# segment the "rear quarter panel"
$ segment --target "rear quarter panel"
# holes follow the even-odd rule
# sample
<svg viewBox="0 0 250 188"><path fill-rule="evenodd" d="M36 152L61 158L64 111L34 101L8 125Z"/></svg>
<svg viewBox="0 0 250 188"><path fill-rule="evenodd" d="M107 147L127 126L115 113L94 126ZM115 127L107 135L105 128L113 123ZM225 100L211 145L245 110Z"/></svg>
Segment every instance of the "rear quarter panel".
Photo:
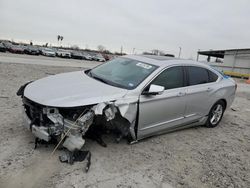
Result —
<svg viewBox="0 0 250 188"><path fill-rule="evenodd" d="M236 84L234 80L233 79L228 77L229 78L222 78L217 84L217 89L214 95L213 103L212 105L217 102L217 101L221 99L225 99L227 104L226 105L227 108L231 106L235 97L236 88ZM212 107L211 105L210 109Z"/></svg>

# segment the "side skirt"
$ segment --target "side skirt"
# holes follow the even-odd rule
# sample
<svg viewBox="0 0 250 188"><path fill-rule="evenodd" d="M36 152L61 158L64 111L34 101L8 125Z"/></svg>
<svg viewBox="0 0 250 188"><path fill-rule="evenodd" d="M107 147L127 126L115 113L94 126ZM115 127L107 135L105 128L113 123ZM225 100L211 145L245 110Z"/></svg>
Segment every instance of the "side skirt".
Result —
<svg viewBox="0 0 250 188"><path fill-rule="evenodd" d="M139 139L135 140L129 144L133 144L136 143L141 140L152 137L165 134L168 133L175 132L173 131L181 130L189 128L198 126L203 125L204 125L208 117L209 116L204 116L206 117L203 117L197 120L194 120L184 124L181 124L175 127L167 129L165 131L158 133L154 134L150 136L143 137Z"/></svg>

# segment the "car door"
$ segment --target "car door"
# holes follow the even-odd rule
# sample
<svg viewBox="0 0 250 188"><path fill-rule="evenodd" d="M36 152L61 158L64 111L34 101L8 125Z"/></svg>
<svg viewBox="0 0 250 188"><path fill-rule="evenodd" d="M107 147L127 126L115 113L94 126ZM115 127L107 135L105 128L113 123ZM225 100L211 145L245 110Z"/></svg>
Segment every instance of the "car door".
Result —
<svg viewBox="0 0 250 188"><path fill-rule="evenodd" d="M166 69L162 72L150 83L149 83L145 89L146 90L149 88L151 84L162 86L166 89L164 91L162 94L154 95L145 95L141 94L139 101L139 108L138 131L137 135L138 139L140 139L152 135L157 134L172 128L178 126L183 122L186 102L184 99L185 93L185 82L184 71L182 66L175 66Z"/></svg>
<svg viewBox="0 0 250 188"><path fill-rule="evenodd" d="M190 121L197 120L207 115L211 107L214 100L213 99L213 93L215 92L214 83L217 79L219 77L214 74L215 78L211 79L208 73L212 74L211 71L207 70L206 68L194 66L185 66L185 70L187 74L188 86L186 92L186 102L187 100L185 113L186 121Z"/></svg>

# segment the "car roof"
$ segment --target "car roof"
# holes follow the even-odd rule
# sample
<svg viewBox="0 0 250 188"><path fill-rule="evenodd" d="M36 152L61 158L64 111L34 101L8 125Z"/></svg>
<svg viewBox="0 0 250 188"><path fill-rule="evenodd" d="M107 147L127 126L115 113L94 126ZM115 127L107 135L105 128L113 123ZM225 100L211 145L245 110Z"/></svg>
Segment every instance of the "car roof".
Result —
<svg viewBox="0 0 250 188"><path fill-rule="evenodd" d="M166 67L172 65L185 65L202 66L208 68L210 68L209 64L208 66L207 64L192 60L184 59L177 58L165 56L149 55L125 55L127 56L123 56L123 57L132 59L143 62L147 63L161 67Z"/></svg>

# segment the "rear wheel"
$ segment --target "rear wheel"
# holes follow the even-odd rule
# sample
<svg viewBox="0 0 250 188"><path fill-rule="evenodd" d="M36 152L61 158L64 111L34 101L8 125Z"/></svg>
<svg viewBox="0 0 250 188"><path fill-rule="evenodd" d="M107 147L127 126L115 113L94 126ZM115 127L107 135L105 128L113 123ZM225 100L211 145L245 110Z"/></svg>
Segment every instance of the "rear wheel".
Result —
<svg viewBox="0 0 250 188"><path fill-rule="evenodd" d="M209 113L207 121L205 125L205 126L210 128L215 127L219 124L223 116L225 109L225 103L222 101L218 101L218 102L214 104L214 105L211 109Z"/></svg>

